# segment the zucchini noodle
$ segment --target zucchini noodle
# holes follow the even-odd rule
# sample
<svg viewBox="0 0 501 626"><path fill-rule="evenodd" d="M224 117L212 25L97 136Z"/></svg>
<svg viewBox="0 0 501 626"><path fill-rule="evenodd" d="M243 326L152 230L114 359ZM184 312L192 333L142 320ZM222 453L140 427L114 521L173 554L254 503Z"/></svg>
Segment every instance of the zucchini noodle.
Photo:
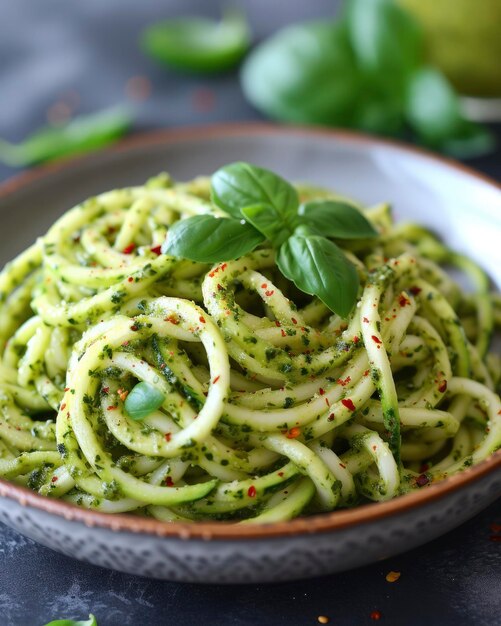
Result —
<svg viewBox="0 0 501 626"><path fill-rule="evenodd" d="M393 223L388 204L362 210L381 235L375 240L343 242L344 251L357 268L361 283L357 305L347 321L332 313L320 300L304 295L278 272L273 251L266 243L245 257L211 266L162 255L160 249L173 222L194 215L219 211L210 202L210 180L202 178L178 185L162 174L142 186L107 192L84 202L63 215L42 238L2 269L0 284L0 476L43 494L109 513L128 511L165 521L230 520L241 523L268 523L304 514L354 506L367 500L382 501L422 488L485 459L501 445L500 358L488 350L494 330L501 322L501 297L490 293L488 277L471 260L451 251L421 226ZM140 381L153 386L164 398L161 406L141 420L133 420L124 408L127 396ZM443 268L452 265L472 282L474 291L464 292ZM298 190L303 200L329 194L301 185Z"/></svg>

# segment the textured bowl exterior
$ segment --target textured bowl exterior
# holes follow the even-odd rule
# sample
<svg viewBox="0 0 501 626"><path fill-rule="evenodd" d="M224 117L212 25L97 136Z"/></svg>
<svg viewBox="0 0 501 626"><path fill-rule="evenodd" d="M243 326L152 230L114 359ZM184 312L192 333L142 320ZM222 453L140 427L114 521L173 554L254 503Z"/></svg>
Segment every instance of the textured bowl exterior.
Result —
<svg viewBox="0 0 501 626"><path fill-rule="evenodd" d="M458 526L476 514L497 498L501 492L501 471L496 471L461 489L449 492L443 497L418 507L409 508L406 512L376 520L371 519L370 506L365 520L342 529L280 537L244 539L236 537L221 539L166 537L145 533L134 533L91 526L56 515L25 506L6 498L0 498L0 520L23 534L48 547L83 561L132 574L173 581L207 583L247 583L278 582L310 577L347 570L389 557L427 542Z"/></svg>
<svg viewBox="0 0 501 626"><path fill-rule="evenodd" d="M456 164L401 145L348 133L248 124L162 132L132 139L110 150L67 163L61 163L30 172L0 186L0 214L3 223L0 262L4 262L26 247L66 209L88 196L115 187L140 183L146 178L166 168L179 180L214 171L224 163L244 159L276 170L290 178L330 186L367 204L394 199L397 217L416 219L441 233L448 243L474 257L487 268L499 288L501 284L501 190L495 183ZM219 523L170 524L130 515L109 515L83 510L67 503L42 497L0 479L0 520L33 539L64 554L108 568L159 579L211 583L279 582L330 573L357 567L421 545L465 522L501 495L501 450L487 461L449 479L390 502L264 526L242 526Z"/></svg>

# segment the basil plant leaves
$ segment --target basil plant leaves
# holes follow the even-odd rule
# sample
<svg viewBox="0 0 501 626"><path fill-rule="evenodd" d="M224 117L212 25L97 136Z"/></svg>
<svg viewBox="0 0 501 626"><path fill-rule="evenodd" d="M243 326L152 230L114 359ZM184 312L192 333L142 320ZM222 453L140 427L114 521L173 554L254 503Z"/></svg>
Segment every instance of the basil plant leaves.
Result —
<svg viewBox="0 0 501 626"><path fill-rule="evenodd" d="M278 269L303 292L317 297L332 311L345 318L349 315L356 301L359 285L359 278L356 268L332 239L364 239L377 237L378 233L362 213L350 204L335 200L315 200L301 204L297 192L291 184L272 171L244 162L237 162L225 166L214 173L211 180L211 201L226 213L229 217L216 217L210 214L198 215L176 222L170 229L161 251L165 254L205 263L216 263L235 259L250 252L265 241L269 241L277 253Z"/></svg>

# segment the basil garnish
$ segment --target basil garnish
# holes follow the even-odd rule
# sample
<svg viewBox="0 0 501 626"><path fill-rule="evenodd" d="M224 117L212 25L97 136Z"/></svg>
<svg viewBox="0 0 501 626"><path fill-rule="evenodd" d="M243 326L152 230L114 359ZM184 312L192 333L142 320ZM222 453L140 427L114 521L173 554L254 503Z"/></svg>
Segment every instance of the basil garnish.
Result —
<svg viewBox="0 0 501 626"><path fill-rule="evenodd" d="M345 202L330 200L318 200L300 204L297 192L291 184L272 171L245 162L237 162L223 167L211 177L211 197L214 204L232 217L217 217L210 215L200 215L176 222L170 229L161 251L167 254L200 262L214 263L235 259L250 252L267 239L277 251L277 263L279 270L303 292L317 297L333 311L343 317L347 317L355 304L359 285L358 272L339 247L331 239L363 239L377 237L377 231L359 210Z"/></svg>

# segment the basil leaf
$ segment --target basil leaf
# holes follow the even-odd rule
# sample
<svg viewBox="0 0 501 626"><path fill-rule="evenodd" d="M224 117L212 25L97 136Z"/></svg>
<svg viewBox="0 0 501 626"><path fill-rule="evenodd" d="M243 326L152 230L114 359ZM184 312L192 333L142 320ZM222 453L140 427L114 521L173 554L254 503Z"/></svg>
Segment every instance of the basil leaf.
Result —
<svg viewBox="0 0 501 626"><path fill-rule="evenodd" d="M38 131L19 144L13 144L0 139L0 161L12 166L27 166L41 162L98 149L112 142L125 134L132 122L131 115L122 107L88 115L76 117L66 125L59 127L47 127Z"/></svg>
<svg viewBox="0 0 501 626"><path fill-rule="evenodd" d="M247 57L241 71L242 88L247 99L258 109L274 119L296 123L309 123L346 126L351 124L354 103L358 101L364 92L363 77L357 67L345 24L330 20L289 26L283 29L256 47Z"/></svg>
<svg viewBox="0 0 501 626"><path fill-rule="evenodd" d="M200 215L177 221L169 230L166 241L162 247L162 253L204 263L211 263L232 260L244 255L251 251L264 240L263 235L242 219L217 218L211 215Z"/></svg>
<svg viewBox="0 0 501 626"><path fill-rule="evenodd" d="M364 215L357 209L351 205L343 202L330 200L319 200L305 203L300 206L298 212L300 222L315 229L320 235L342 239L352 239L373 238L378 236L378 233Z"/></svg>
<svg viewBox="0 0 501 626"><path fill-rule="evenodd" d="M358 292L359 280L356 268L346 257L336 244L322 236L308 234L308 230L303 227L299 227L294 235L281 246L277 260L280 271L302 291L311 295L315 295L329 308L343 318L347 317L355 304Z"/></svg>
<svg viewBox="0 0 501 626"><path fill-rule="evenodd" d="M438 71L430 67L424 67L413 73L408 86L406 102L406 112L408 120L413 129L428 143L433 143L442 141L456 132L461 122L460 109L458 97L445 77Z"/></svg>
<svg viewBox="0 0 501 626"><path fill-rule="evenodd" d="M155 24L146 29L141 38L142 47L149 56L162 63L177 69L201 73L213 73L225 71L236 65L247 51L250 41L249 29L245 16L242 11L230 7L224 12L220 22L196 17L188 17L169 20Z"/></svg>
<svg viewBox="0 0 501 626"><path fill-rule="evenodd" d="M241 216L241 209L248 206L259 205L269 206L284 219L289 215L295 215L299 202L297 193L292 185L278 175L271 171L245 162L237 162L225 166L214 173L211 179L211 196L213 203L237 219Z"/></svg>
<svg viewBox="0 0 501 626"><path fill-rule="evenodd" d="M420 26L410 14L399 6L392 0L349 0L347 7L347 20L351 41L358 61L365 70L388 76L389 81L397 81L401 82L405 75L421 63L423 56L423 38Z"/></svg>
<svg viewBox="0 0 501 626"><path fill-rule="evenodd" d="M440 149L445 153L456 158L472 158L477 157L492 151L496 148L496 141L495 137L489 129L482 125L471 122L466 120L462 120L453 134L441 142Z"/></svg>
<svg viewBox="0 0 501 626"><path fill-rule="evenodd" d="M288 220L284 220L274 207L259 205L255 205L242 208L241 212L245 219L264 235L276 247L280 246L289 236L293 234L294 226L293 220L287 216Z"/></svg>
<svg viewBox="0 0 501 626"><path fill-rule="evenodd" d="M148 382L140 382L132 389L125 400L124 406L127 414L134 420L141 420L149 415L161 406L165 399L165 395Z"/></svg>
<svg viewBox="0 0 501 626"><path fill-rule="evenodd" d="M89 620L79 621L68 619L54 620L46 624L45 626L97 626L97 622L95 616L91 614L89 616Z"/></svg>

